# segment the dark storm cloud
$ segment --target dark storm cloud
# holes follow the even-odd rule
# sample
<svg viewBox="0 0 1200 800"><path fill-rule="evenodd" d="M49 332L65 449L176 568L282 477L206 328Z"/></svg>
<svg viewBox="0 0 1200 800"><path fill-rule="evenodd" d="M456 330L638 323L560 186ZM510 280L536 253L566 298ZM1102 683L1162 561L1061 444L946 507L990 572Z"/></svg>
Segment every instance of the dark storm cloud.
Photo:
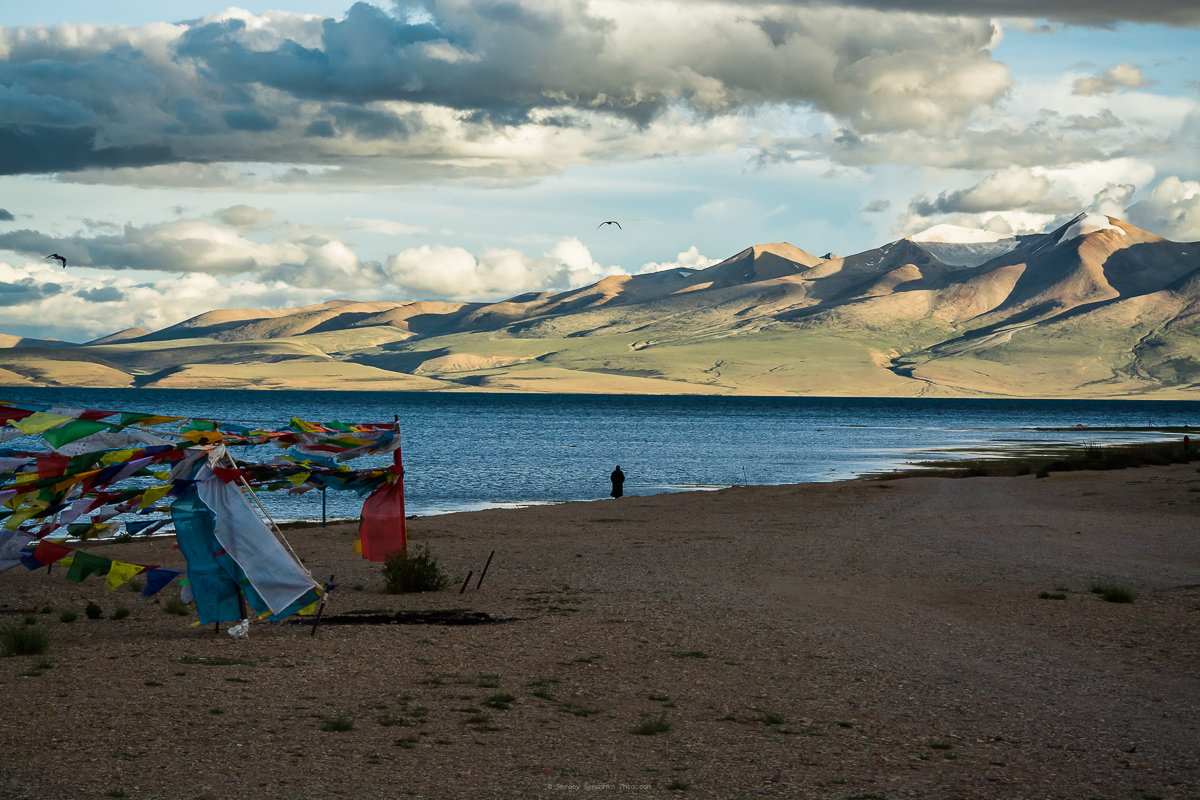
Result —
<svg viewBox="0 0 1200 800"><path fill-rule="evenodd" d="M174 161L170 148L164 145L144 144L113 147L95 146L101 132L95 128L62 128L47 126L9 126L0 124L0 174L15 174L49 172L94 167L105 168L162 164Z"/></svg>
<svg viewBox="0 0 1200 800"><path fill-rule="evenodd" d="M80 291L75 293L76 296L86 301L95 303L118 302L125 299L125 293L116 287L110 286Z"/></svg>
<svg viewBox="0 0 1200 800"><path fill-rule="evenodd" d="M32 284L15 284L0 282L0 307L10 307L19 306L38 301L46 298L55 296L63 292L63 287L56 283Z"/></svg>
<svg viewBox="0 0 1200 800"><path fill-rule="evenodd" d="M1188 27L1200 25L1200 5L1192 0L1150 0L1135 2L1127 0L843 0L842 4L885 11L901 11L958 16L1029 17L1090 26L1109 26L1119 22L1154 23ZM793 0L794 5L825 5L815 0Z"/></svg>
<svg viewBox="0 0 1200 800"><path fill-rule="evenodd" d="M465 154L493 163L479 143L508 142L518 129L575 127L583 136L609 136L623 125L647 126L682 108L694 117L708 118L776 104L808 107L831 114L858 132L956 129L975 108L994 104L1011 86L1010 72L988 50L997 33L989 20L892 14L826 5L803 7L698 2L682 20L674 3L596 5L580 0L540 3L431 0L422 20L358 2L340 20L282 14L258 17L234 10L207 20L139 28L65 25L0 30L0 174L65 172L181 163L266 162L353 164L363 159L426 162L445 172L473 169ZM371 173L388 171L383 161Z"/></svg>
<svg viewBox="0 0 1200 800"><path fill-rule="evenodd" d="M13 221L15 218L13 214L6 209L0 208L0 221Z"/></svg>

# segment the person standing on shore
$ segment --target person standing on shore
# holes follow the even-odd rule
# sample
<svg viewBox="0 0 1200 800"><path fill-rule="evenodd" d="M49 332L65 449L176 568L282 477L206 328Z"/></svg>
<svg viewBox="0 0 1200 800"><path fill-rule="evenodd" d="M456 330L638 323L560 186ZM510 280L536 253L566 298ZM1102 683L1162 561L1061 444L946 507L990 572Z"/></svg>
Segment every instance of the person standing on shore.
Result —
<svg viewBox="0 0 1200 800"><path fill-rule="evenodd" d="M625 478L620 466L618 464L610 476L612 485L611 496L614 498L620 498L623 494L623 485Z"/></svg>

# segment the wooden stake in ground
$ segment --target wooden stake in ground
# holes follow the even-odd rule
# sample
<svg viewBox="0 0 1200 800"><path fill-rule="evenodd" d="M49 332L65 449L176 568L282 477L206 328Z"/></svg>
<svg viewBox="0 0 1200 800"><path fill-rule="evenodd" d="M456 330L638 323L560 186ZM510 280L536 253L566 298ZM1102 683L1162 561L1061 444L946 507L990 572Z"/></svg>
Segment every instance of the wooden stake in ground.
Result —
<svg viewBox="0 0 1200 800"><path fill-rule="evenodd" d="M483 579L486 573L494 555L496 551L492 550L479 577L476 588L477 590L480 588Z"/></svg>

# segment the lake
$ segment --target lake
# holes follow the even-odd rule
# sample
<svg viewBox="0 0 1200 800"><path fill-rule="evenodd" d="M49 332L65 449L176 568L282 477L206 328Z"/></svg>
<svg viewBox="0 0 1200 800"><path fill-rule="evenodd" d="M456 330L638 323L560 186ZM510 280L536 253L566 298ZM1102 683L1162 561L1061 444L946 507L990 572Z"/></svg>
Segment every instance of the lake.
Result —
<svg viewBox="0 0 1200 800"><path fill-rule="evenodd" d="M206 418L282 429L293 415L310 421L385 422L400 418L408 514L425 515L500 506L607 498L610 473L618 463L626 475L625 494L636 495L723 487L734 484L780 484L835 480L899 468L913 461L938 457L965 458L1006 449L1066 442L1081 444L1164 437L1137 432L1044 430L1038 428L1178 426L1200 423L1200 402L1065 400L543 395L418 393L93 389L29 389L0 387L0 400ZM321 495L316 491L296 498L276 493L263 498L277 520L321 518ZM328 517L357 517L362 501L350 493L329 492ZM381 465L387 459L376 457L348 462L357 469ZM260 448L247 459L268 459L271 448Z"/></svg>

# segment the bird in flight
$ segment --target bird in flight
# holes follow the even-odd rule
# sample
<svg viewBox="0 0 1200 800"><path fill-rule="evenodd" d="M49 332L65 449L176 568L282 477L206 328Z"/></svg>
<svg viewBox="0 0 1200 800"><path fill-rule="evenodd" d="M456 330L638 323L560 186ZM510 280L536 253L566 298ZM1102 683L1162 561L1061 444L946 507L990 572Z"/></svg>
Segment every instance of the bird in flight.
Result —
<svg viewBox="0 0 1200 800"><path fill-rule="evenodd" d="M609 220L601 223L597 226L597 229L606 225L616 225L618 228L623 230L619 222L615 220Z"/></svg>
<svg viewBox="0 0 1200 800"><path fill-rule="evenodd" d="M67 259L63 256L57 253L53 253L45 257L47 259L54 259L58 260L61 264L64 269L67 264Z"/></svg>

